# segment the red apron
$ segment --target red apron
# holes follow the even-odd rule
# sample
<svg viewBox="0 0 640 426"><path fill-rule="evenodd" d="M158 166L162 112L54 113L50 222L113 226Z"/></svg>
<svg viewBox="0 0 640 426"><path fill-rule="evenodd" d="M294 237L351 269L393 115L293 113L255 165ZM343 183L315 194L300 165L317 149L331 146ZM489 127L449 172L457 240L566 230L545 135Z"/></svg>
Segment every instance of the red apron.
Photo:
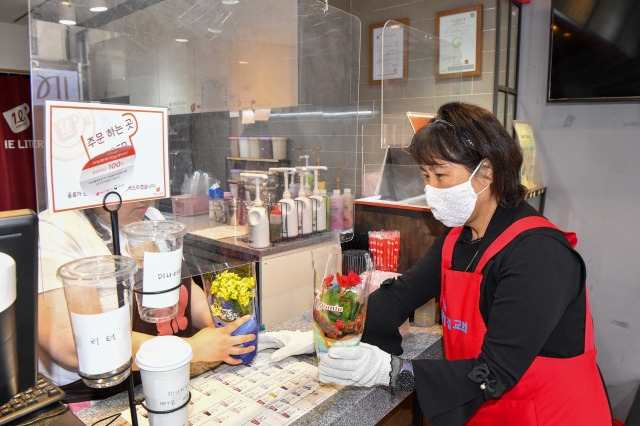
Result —
<svg viewBox="0 0 640 426"><path fill-rule="evenodd" d="M468 421L466 425L483 426L516 425L520 426L541 425L612 425L612 420L607 398L597 366L591 314L587 298L585 333L585 354L570 358L550 358L538 356L515 386L496 399L487 400L473 417ZM442 254L442 284L440 304L441 309L445 355L448 360L466 359L478 357L487 330L479 310L480 288L483 277L481 271L488 261L521 233L530 229L545 227L558 229L544 217L528 217L517 221L504 231L487 249L473 272L455 271L451 269L454 245L462 231L462 227L453 228L445 239ZM578 241L574 233L564 233L573 247Z"/></svg>

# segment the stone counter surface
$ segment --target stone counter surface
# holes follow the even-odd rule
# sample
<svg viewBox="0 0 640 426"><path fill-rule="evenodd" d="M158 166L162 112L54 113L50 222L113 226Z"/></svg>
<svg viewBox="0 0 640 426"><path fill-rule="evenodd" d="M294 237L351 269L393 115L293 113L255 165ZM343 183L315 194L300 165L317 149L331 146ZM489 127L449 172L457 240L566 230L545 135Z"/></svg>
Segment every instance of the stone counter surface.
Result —
<svg viewBox="0 0 640 426"><path fill-rule="evenodd" d="M372 388L346 387L291 424L296 426L313 425L349 426L356 425L374 425L382 419L408 396L408 392L397 392L394 396L388 387L381 386ZM415 327L411 325L409 334L405 335L403 341L404 357L412 359L437 359L442 357L441 344L441 327L437 325L430 327ZM86 424L91 424L128 408L128 401L127 392L123 393L100 402L75 414ZM284 330L298 330L307 331L312 329L311 311L286 321L271 329L271 331ZM296 357L300 360L315 364L316 360L315 355ZM143 397L142 387L138 386L135 391L136 398ZM111 425L128 425L129 423L120 418Z"/></svg>

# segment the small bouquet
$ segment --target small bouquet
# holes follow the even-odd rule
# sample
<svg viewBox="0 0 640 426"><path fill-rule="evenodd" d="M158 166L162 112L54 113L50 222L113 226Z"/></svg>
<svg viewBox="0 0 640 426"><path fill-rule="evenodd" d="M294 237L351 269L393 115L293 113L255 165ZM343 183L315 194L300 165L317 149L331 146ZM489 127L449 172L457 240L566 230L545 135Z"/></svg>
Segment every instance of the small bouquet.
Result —
<svg viewBox="0 0 640 426"><path fill-rule="evenodd" d="M255 281L253 277L241 277L236 273L226 270L217 275L210 285L210 292L212 296L211 310L214 321L218 321L217 326L223 325L245 315L254 313Z"/></svg>
<svg viewBox="0 0 640 426"><path fill-rule="evenodd" d="M359 342L364 328L369 290L371 268L367 268L361 275L352 270L342 274L338 272L327 274L320 280L316 270L316 286L313 313L314 341L318 358L332 346L356 346Z"/></svg>
<svg viewBox="0 0 640 426"><path fill-rule="evenodd" d="M215 327L221 327L245 315L252 315L251 319L234 331L231 335L250 334L258 335L257 302L257 291L252 265L244 265L230 270L225 270L214 276L208 273L205 277L205 289ZM256 350L246 354L231 356L242 360L244 364L250 363L256 355L257 349L257 338L252 341L244 344L242 346L256 345Z"/></svg>

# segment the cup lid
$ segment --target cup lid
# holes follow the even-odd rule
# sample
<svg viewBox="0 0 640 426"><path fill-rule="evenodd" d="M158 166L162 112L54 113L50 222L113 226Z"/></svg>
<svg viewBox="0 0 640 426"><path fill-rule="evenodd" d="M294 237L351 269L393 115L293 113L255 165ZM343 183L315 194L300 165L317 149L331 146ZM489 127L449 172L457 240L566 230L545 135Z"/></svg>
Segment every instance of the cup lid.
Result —
<svg viewBox="0 0 640 426"><path fill-rule="evenodd" d="M105 255L103 256L95 256L78 259L67 263L59 267L57 271L57 277L65 283L75 282L73 284L82 283L81 285L113 285L113 279L125 281L135 274L138 269L137 265L134 259L126 256L116 255Z"/></svg>
<svg viewBox="0 0 640 426"><path fill-rule="evenodd" d="M148 238L152 239L183 236L186 233L187 229L186 225L180 222L169 220L150 220L145 221L141 221L129 224L122 228L122 232L129 238Z"/></svg>
<svg viewBox="0 0 640 426"><path fill-rule="evenodd" d="M176 369L186 364L192 359L193 353L190 345L180 338L176 336L171 335L169 336L158 336L146 341L142 344L137 352L135 362L140 369L150 371L162 371Z"/></svg>

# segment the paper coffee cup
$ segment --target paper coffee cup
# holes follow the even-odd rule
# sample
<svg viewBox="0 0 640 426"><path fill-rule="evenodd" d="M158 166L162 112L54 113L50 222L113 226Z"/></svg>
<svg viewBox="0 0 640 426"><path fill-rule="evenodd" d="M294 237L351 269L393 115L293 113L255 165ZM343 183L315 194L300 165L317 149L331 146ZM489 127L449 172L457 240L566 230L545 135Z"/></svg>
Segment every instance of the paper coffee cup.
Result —
<svg viewBox="0 0 640 426"><path fill-rule="evenodd" d="M149 421L152 426L173 426L188 425L189 405L190 396L189 391L189 362L193 356L191 347L183 340L176 336L157 336L143 343L137 352L135 361L140 370L145 399L144 405L149 414Z"/></svg>

